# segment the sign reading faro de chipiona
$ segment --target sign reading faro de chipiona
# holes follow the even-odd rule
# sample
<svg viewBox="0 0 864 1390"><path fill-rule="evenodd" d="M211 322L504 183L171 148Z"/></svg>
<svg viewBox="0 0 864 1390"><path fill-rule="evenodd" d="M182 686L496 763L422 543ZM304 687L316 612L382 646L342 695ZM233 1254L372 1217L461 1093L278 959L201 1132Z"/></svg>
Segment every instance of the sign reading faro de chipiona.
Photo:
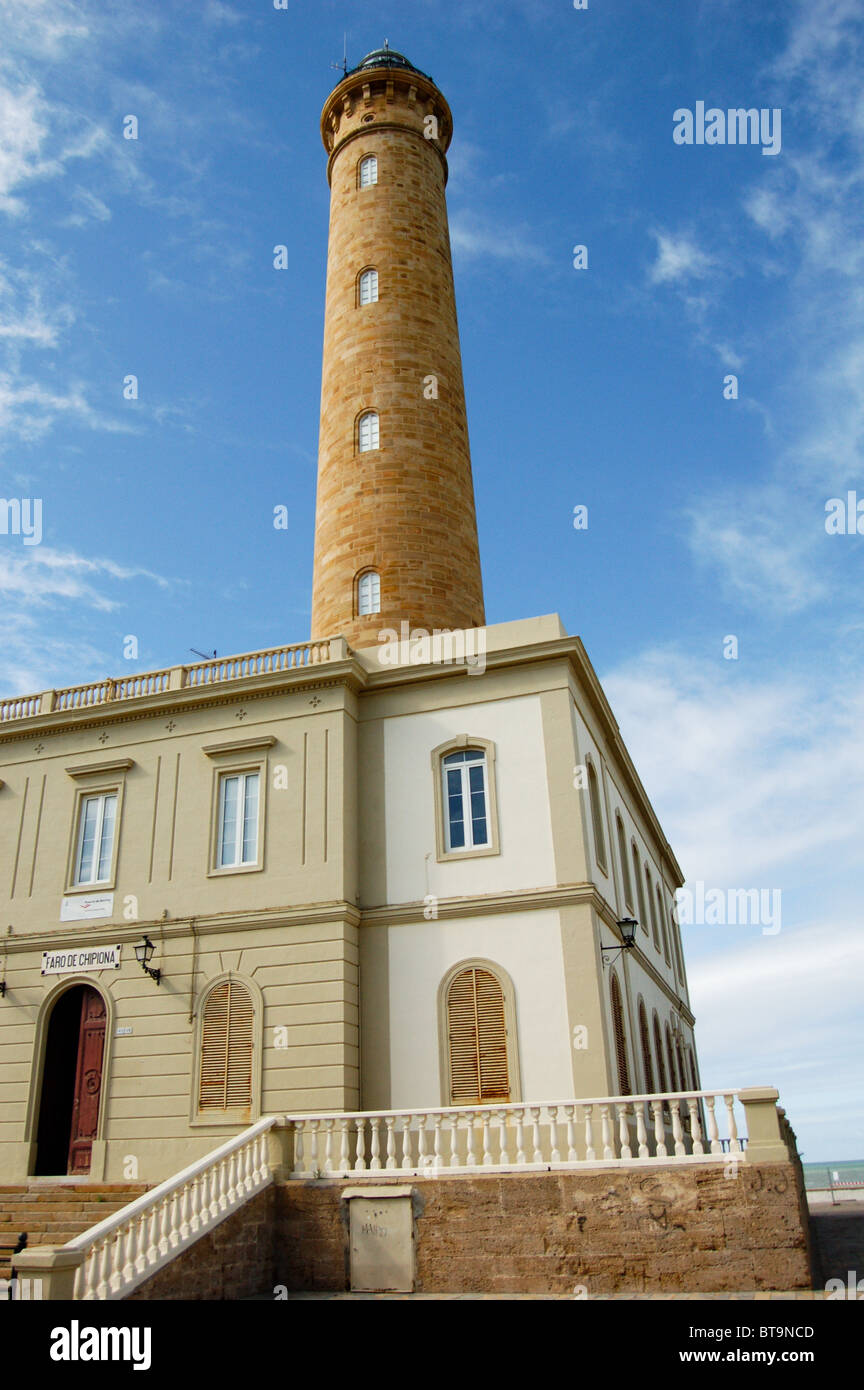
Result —
<svg viewBox="0 0 864 1390"><path fill-rule="evenodd" d="M62 951L47 951L42 953L41 975L48 975L70 973L89 970L116 969L120 967L121 959L121 944L111 946L71 948Z"/></svg>

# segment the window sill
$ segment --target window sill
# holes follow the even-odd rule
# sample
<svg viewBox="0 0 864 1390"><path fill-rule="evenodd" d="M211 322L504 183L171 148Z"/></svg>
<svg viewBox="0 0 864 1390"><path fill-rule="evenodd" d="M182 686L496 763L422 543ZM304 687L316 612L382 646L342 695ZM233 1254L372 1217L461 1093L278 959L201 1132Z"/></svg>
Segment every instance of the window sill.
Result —
<svg viewBox="0 0 864 1390"><path fill-rule="evenodd" d="M461 850L442 851L437 856L437 862L448 862L500 854L500 849L495 845Z"/></svg>
<svg viewBox="0 0 864 1390"><path fill-rule="evenodd" d="M195 1127L238 1126L247 1127L255 1123L260 1116L260 1112L249 1107L215 1112L198 1112L190 1118L190 1126Z"/></svg>
<svg viewBox="0 0 864 1390"><path fill-rule="evenodd" d="M213 878L220 878L225 876L258 872L263 871L264 866L261 862L256 864L244 865L228 866L217 868L211 868L208 872L207 876Z"/></svg>

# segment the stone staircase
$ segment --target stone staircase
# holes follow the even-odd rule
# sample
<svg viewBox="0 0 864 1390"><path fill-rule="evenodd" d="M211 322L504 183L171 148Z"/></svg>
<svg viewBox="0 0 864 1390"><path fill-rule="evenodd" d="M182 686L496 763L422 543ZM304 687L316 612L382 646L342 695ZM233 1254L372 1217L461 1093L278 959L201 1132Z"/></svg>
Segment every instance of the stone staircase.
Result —
<svg viewBox="0 0 864 1390"><path fill-rule="evenodd" d="M60 1246L117 1211L148 1190L147 1184L105 1183L56 1183L40 1181L18 1186L0 1186L0 1279L10 1279L13 1252L19 1247L21 1236L26 1235L26 1248L42 1245Z"/></svg>

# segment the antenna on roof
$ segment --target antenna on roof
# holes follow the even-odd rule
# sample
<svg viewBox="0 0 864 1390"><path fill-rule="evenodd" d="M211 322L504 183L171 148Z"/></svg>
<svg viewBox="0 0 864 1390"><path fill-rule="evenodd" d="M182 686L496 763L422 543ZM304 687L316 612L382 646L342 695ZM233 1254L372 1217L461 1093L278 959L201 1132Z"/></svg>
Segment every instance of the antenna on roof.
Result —
<svg viewBox="0 0 864 1390"><path fill-rule="evenodd" d="M343 74L347 74L347 33L345 31L343 45L343 59L341 63L330 63L331 68L342 70Z"/></svg>
<svg viewBox="0 0 864 1390"><path fill-rule="evenodd" d="M209 660L217 657L217 651L215 650L211 653L203 653L195 649L190 648L189 650L194 654L202 658L202 660Z"/></svg>

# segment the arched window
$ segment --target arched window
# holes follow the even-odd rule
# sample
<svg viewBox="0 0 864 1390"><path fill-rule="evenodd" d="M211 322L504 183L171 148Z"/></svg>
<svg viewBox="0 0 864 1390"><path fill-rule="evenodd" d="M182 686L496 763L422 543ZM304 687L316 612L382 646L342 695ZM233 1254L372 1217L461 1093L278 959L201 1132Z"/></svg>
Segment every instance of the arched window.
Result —
<svg viewBox="0 0 864 1390"><path fill-rule="evenodd" d="M646 864L645 869L645 878L648 902L650 906L652 931L654 945L656 950L660 951L660 942L658 928L655 899L652 893L652 882L649 870Z"/></svg>
<svg viewBox="0 0 864 1390"><path fill-rule="evenodd" d="M606 873L606 857L605 840L597 774L592 761L588 761L587 765L588 785L595 853L596 860L599 867Z"/></svg>
<svg viewBox="0 0 864 1390"><path fill-rule="evenodd" d="M449 1080L449 1105L468 1105L511 1100L511 1086L508 1056L508 1035L502 982L488 969L472 966L458 972L450 983L446 996L446 1023L448 1034Z"/></svg>
<svg viewBox="0 0 864 1390"><path fill-rule="evenodd" d="M661 1093L665 1093L668 1089L666 1069L659 1021L656 1010L653 1015L654 1048L657 1061L658 1074Z"/></svg>
<svg viewBox="0 0 864 1390"><path fill-rule="evenodd" d="M647 936L648 933L648 923L638 850L635 842L632 842L632 850L633 868L635 883L638 895L639 922Z"/></svg>
<svg viewBox="0 0 864 1390"><path fill-rule="evenodd" d="M676 1034L675 1041L675 1045L677 1065L680 1087L683 1091L687 1085L687 1079L685 1071L683 1047L680 1034Z"/></svg>
<svg viewBox="0 0 864 1390"><path fill-rule="evenodd" d="M373 155L369 155L362 158L359 163L358 168L358 186L363 189L376 185L378 181L378 162L377 157Z"/></svg>
<svg viewBox="0 0 864 1390"><path fill-rule="evenodd" d="M623 1006L617 976L612 973L610 986L613 1032L615 1044L619 1094L626 1095L631 1093L627 1055L626 1037Z"/></svg>
<svg viewBox="0 0 864 1390"><path fill-rule="evenodd" d="M681 1089L676 1072L675 1058L673 1049L670 1029L668 1023L665 1026L665 1032L666 1048L670 1079L670 1085L673 1092Z"/></svg>
<svg viewBox="0 0 864 1390"><path fill-rule="evenodd" d="M640 1000L639 1009L639 1027L646 1092L652 1095L655 1091L654 1072L651 1051L651 1046L646 1011L644 1001Z"/></svg>
<svg viewBox="0 0 864 1390"><path fill-rule="evenodd" d="M667 930L663 908L662 897L659 883L655 885L655 894L653 902L656 915L654 919L655 925L655 945L659 948L659 944L656 933L656 922L659 921L662 932L664 953L666 960L669 961Z"/></svg>
<svg viewBox="0 0 864 1390"><path fill-rule="evenodd" d="M379 418L377 412L367 411L360 416L358 423L358 448L360 453L379 449Z"/></svg>
<svg viewBox="0 0 864 1390"><path fill-rule="evenodd" d="M485 750L478 748L470 748L444 756L441 761L442 770L445 843L446 852L489 846L491 842L487 760Z"/></svg>
<svg viewBox="0 0 864 1390"><path fill-rule="evenodd" d="M694 1090L699 1089L697 1076L696 1072L694 1056L692 1048L688 1045L687 1049L687 1053L689 1064L690 1076L691 1084Z"/></svg>
<svg viewBox="0 0 864 1390"><path fill-rule="evenodd" d="M372 615L380 612L381 607L380 598L380 576L376 571L368 570L360 575L357 585L357 611L359 616Z"/></svg>
<svg viewBox="0 0 864 1390"><path fill-rule="evenodd" d="M670 953L668 934L666 922L661 910L661 923L663 938L663 952L666 963L672 964Z"/></svg>
<svg viewBox="0 0 864 1390"><path fill-rule="evenodd" d="M198 1106L200 1111L249 1110L252 1104L254 1005L249 991L242 983L233 980L217 983L207 995L202 1012Z"/></svg>
<svg viewBox="0 0 864 1390"><path fill-rule="evenodd" d="M620 815L616 813L616 825L625 901L625 905L632 912L634 904L630 874L626 849L626 843L624 827Z"/></svg>
<svg viewBox="0 0 864 1390"><path fill-rule="evenodd" d="M678 979L683 987L685 981L683 959L680 937L680 929L674 911L670 913L670 924L669 928L672 939L677 967Z"/></svg>
<svg viewBox="0 0 864 1390"><path fill-rule="evenodd" d="M358 278L358 290L357 295L358 305L362 307L378 301L379 296L378 289L378 270L373 268L364 269Z"/></svg>

